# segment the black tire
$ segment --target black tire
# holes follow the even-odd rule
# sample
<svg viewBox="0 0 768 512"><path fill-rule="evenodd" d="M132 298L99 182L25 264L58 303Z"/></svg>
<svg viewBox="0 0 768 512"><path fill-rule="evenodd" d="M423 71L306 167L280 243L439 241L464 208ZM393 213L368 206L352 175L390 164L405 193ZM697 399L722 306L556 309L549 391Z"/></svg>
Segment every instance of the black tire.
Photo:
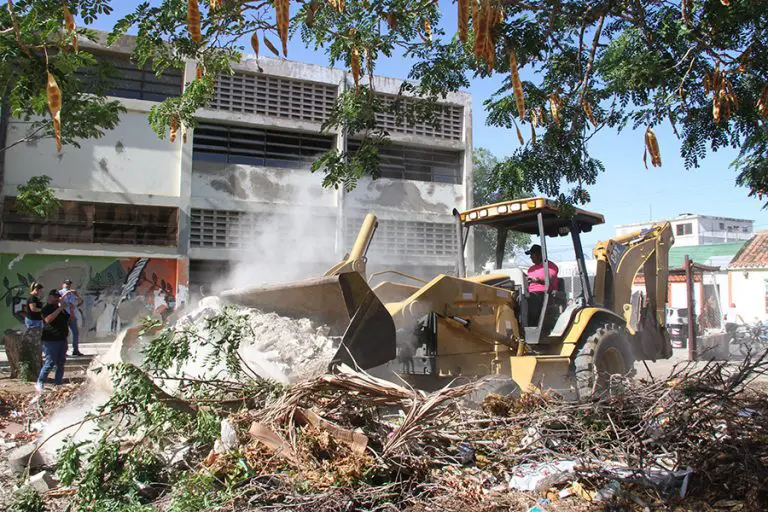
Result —
<svg viewBox="0 0 768 512"><path fill-rule="evenodd" d="M586 339L574 359L574 372L577 392L579 400L588 400L602 396L610 391L611 375L628 375L634 370L634 359L631 347L624 328L614 323L602 323Z"/></svg>

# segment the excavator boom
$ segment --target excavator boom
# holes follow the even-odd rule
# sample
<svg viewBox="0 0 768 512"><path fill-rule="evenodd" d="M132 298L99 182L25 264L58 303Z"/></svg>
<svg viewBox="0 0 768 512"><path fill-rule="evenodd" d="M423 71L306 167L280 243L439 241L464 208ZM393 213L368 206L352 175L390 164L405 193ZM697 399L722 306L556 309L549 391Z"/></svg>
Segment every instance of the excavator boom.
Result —
<svg viewBox="0 0 768 512"><path fill-rule="evenodd" d="M665 358L671 356L671 346L665 326L668 277L668 254L673 242L671 225L666 221L646 229L600 242L595 246L594 253L597 263L594 291L594 303L610 310L625 319L628 331L638 339L636 354L643 359ZM645 294L632 294L632 288L640 274L645 285Z"/></svg>

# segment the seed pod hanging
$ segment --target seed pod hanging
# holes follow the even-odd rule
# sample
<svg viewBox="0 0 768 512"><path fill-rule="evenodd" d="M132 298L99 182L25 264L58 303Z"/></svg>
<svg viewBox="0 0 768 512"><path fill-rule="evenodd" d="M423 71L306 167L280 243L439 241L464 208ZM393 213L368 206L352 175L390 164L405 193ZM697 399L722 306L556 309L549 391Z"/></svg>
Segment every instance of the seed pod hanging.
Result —
<svg viewBox="0 0 768 512"><path fill-rule="evenodd" d="M764 118L768 118L768 84L766 84L762 90L762 91L756 105L759 114Z"/></svg>
<svg viewBox="0 0 768 512"><path fill-rule="evenodd" d="M558 94L555 93L549 96L549 100L551 113L553 119L556 125L559 127L561 126L560 119L560 110L562 102Z"/></svg>
<svg viewBox="0 0 768 512"><path fill-rule="evenodd" d="M516 119L512 118L514 126L515 126L516 132L518 139L519 143L522 145L526 144L525 143L522 133L518 125Z"/></svg>
<svg viewBox="0 0 768 512"><path fill-rule="evenodd" d="M489 13L490 9L489 4L489 0L482 0L477 13L477 20L475 23L475 56L477 61L480 61L486 51L486 46L489 33L488 27L489 23Z"/></svg>
<svg viewBox="0 0 768 512"><path fill-rule="evenodd" d="M65 26L67 33L73 36L73 48L76 53L78 50L78 40L77 35L75 31L76 27L74 18L72 14L65 4L63 7L63 13L65 21Z"/></svg>
<svg viewBox="0 0 768 512"><path fill-rule="evenodd" d="M198 0L188 0L187 23L188 31L193 41L198 43L202 40L201 33L201 18L199 8Z"/></svg>
<svg viewBox="0 0 768 512"><path fill-rule="evenodd" d="M283 55L287 58L288 52L287 47L290 16L289 13L289 0L275 0L276 16L278 33L282 43Z"/></svg>
<svg viewBox="0 0 768 512"><path fill-rule="evenodd" d="M459 37L462 42L466 43L468 35L470 10L469 3L470 0L457 0L458 12L458 27Z"/></svg>
<svg viewBox="0 0 768 512"><path fill-rule="evenodd" d="M178 127L178 119L175 115L171 118L170 123L170 134L169 139L171 143L174 143L176 139L177 135Z"/></svg>
<svg viewBox="0 0 768 512"><path fill-rule="evenodd" d="M662 163L660 155L659 147L657 139L653 130L651 127L648 127L645 134L645 144L647 153L651 156L651 162L652 166L657 167L661 167Z"/></svg>
<svg viewBox="0 0 768 512"><path fill-rule="evenodd" d="M514 92L517 109L520 119L525 119L526 112L525 111L525 105L522 84L519 75L518 65L515 50L511 48L510 53L510 64L511 80Z"/></svg>
<svg viewBox="0 0 768 512"><path fill-rule="evenodd" d="M202 65L201 64L197 64L196 67L196 79L198 80L202 79L204 74Z"/></svg>
<svg viewBox="0 0 768 512"><path fill-rule="evenodd" d="M533 124L533 123L530 124L531 134L531 140L532 144L536 144L537 141L536 136L535 128Z"/></svg>
<svg viewBox="0 0 768 512"><path fill-rule="evenodd" d="M279 52L272 42L265 36L264 35L263 40L263 41L265 45L275 56L279 57Z"/></svg>
<svg viewBox="0 0 768 512"><path fill-rule="evenodd" d="M350 63L354 82L355 86L356 95L359 91L360 65L360 57L359 50L355 47L352 48Z"/></svg>
<svg viewBox="0 0 768 512"><path fill-rule="evenodd" d="M345 1L343 0L328 0L328 3L335 9L340 13L344 11L345 7Z"/></svg>
<svg viewBox="0 0 768 512"><path fill-rule="evenodd" d="M221 5L221 0L209 0L209 4L210 10L214 11L218 9Z"/></svg>
<svg viewBox="0 0 768 512"><path fill-rule="evenodd" d="M252 48L254 51L256 57L258 58L259 54L259 41L257 32L254 32L252 35L250 40Z"/></svg>
<svg viewBox="0 0 768 512"><path fill-rule="evenodd" d="M593 126L597 127L598 123L596 119L589 103L585 97L582 103L583 109L587 117Z"/></svg>
<svg viewBox="0 0 768 512"><path fill-rule="evenodd" d="M47 97L49 110L52 116L54 128L54 132L56 143L57 151L60 152L62 148L61 137L61 119L60 114L62 103L62 97L60 89L54 76L49 71L47 74Z"/></svg>
<svg viewBox="0 0 768 512"><path fill-rule="evenodd" d="M432 41L433 34L432 29L431 23L429 19L425 19L424 22L425 40Z"/></svg>

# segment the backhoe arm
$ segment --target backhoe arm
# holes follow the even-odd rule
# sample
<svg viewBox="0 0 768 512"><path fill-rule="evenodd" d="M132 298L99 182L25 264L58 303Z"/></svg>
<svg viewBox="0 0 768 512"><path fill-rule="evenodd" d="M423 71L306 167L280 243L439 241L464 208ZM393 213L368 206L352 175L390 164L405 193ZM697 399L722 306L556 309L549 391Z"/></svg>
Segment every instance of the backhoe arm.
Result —
<svg viewBox="0 0 768 512"><path fill-rule="evenodd" d="M628 331L637 338L636 351L638 357L644 359L654 359L671 355L671 346L665 326L668 278L668 254L673 242L671 225L667 221L647 229L598 243L594 251L597 262L597 270L595 280L595 303L613 311L626 319ZM645 286L644 301L632 296L632 286L641 270Z"/></svg>
<svg viewBox="0 0 768 512"><path fill-rule="evenodd" d="M367 214L363 222L355 242L349 254L341 261L329 269L324 275L329 276L356 271L366 278L366 255L378 224L376 215L371 214Z"/></svg>

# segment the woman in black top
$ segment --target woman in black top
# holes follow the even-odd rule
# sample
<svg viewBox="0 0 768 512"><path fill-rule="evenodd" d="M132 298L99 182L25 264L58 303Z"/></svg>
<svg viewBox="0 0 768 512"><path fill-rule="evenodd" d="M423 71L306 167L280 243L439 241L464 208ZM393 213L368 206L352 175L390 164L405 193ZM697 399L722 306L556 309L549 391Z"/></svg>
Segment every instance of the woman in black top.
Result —
<svg viewBox="0 0 768 512"><path fill-rule="evenodd" d="M69 316L65 309L66 305L60 303L60 293L56 290L50 290L47 303L42 309L41 314L44 321L44 325L41 335L41 343L45 360L36 384L36 389L41 393L48 375L55 365L56 368L54 384L58 385L62 384L66 359L67 345L67 338L69 330Z"/></svg>
<svg viewBox="0 0 768 512"><path fill-rule="evenodd" d="M41 312L43 305L40 295L44 286L36 282L33 282L30 287L30 295L27 299L26 309L25 324L28 328L42 328L44 324Z"/></svg>

